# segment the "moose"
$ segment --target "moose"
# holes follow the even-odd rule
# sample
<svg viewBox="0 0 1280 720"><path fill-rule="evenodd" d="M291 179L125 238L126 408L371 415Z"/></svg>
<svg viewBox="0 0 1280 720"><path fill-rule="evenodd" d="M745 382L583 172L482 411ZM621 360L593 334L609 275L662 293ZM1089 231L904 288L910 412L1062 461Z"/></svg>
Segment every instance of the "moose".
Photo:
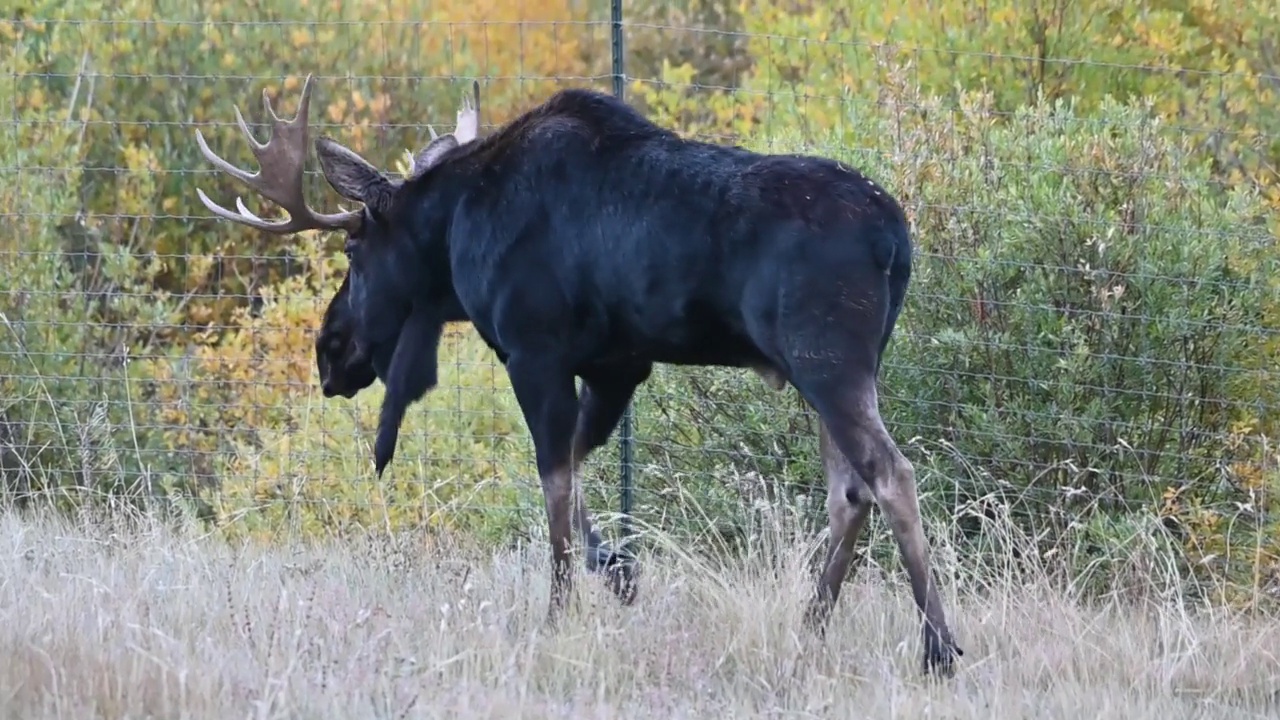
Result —
<svg viewBox="0 0 1280 720"><path fill-rule="evenodd" d="M235 117L261 167L253 174L213 154L197 129L197 143L208 162L288 212L288 220L264 220L236 200L238 212L221 207L197 189L200 200L218 217L278 235L313 229L344 232L348 272L328 308L315 346L324 394L351 397L378 378L386 386L373 453L378 476L391 463L405 411L437 383L437 348L445 323L468 321L504 366L531 436L548 519L552 573L548 623L558 620L571 592L573 524L590 550L600 544L574 482L582 460L608 440L635 392L658 363L749 368L778 390L790 384L819 415L819 444L828 491L829 546L804 623L823 634L853 559L855 544L873 503L886 514L923 621L923 670L950 674L963 651L953 639L930 567L930 552L920 517L914 468L889 435L879 415L877 385L881 361L902 308L912 269L912 246L906 214L890 193L854 169L832 159L798 154L769 154L688 139L656 124L621 99L588 89L566 88L483 137L479 136L479 88L463 103L454 132L436 135L415 155L405 178L391 176L328 136L313 143L327 184L358 208L323 214L307 205L301 183L307 152L312 77L307 76L293 120L277 117L265 89L262 98L273 129L265 145L256 140L236 106ZM613 591L626 603L635 598L634 565L607 562Z"/></svg>

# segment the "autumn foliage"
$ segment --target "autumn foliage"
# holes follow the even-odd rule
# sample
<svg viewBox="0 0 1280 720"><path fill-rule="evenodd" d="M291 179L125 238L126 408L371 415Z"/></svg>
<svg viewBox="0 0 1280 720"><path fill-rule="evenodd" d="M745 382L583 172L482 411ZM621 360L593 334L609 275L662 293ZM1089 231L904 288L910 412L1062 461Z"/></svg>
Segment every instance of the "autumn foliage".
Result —
<svg viewBox="0 0 1280 720"><path fill-rule="evenodd" d="M693 1L627 5L627 96L656 120L686 133L771 151L817 151L863 167L904 201L918 234L918 273L885 373L885 417L919 468L927 512L969 517L967 542L983 552L983 518L1009 514L1050 553L1067 542L1095 549L1100 562L1129 535L1156 527L1184 550L1190 577L1242 603L1280 586L1280 382L1280 174L1280 50L1266 28L1280 27L1280 8L1260 0L908 1L899 5ZM351 401L322 399L315 379L312 334L344 263L334 235L276 238L209 218L194 188L227 203L244 190L203 163L193 138L198 126L218 153L248 168L253 161L233 122L233 103L258 125L264 89L282 114L292 112L303 75L317 76L316 127L395 172L427 137L426 124L449 126L466 80L481 78L485 126L503 122L565 84L610 88L608 5L571 0L204 3L38 1L0 23L0 39L15 70L0 88L0 113L17 120L0 133L0 261L4 282L0 339L0 469L13 496L87 488L202 516L235 533L268 534L284 528L331 531L357 525L462 525L497 538L540 524L530 445L503 373L464 324L447 338L440 389L409 414L401 469L375 483L368 449L380 388ZM773 395L746 373L663 368L637 400L641 516L665 528L730 542L744 532L752 501L787 502L821 515L812 418L791 394ZM597 509L614 506L615 458L602 451L589 468L588 493ZM314 204L337 202L318 177L307 177Z"/></svg>

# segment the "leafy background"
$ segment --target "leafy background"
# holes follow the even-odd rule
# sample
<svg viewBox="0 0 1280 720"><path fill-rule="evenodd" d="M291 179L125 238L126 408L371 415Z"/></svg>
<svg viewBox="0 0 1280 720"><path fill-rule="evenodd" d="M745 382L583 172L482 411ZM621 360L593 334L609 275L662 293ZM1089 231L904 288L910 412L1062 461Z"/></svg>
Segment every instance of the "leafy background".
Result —
<svg viewBox="0 0 1280 720"><path fill-rule="evenodd" d="M885 421L918 468L926 515L961 518L949 530L969 553L1003 552L981 529L993 517L1011 518L1043 554L1101 567L1141 535L1180 549L1192 591L1246 606L1280 595L1280 484L1276 368L1280 366L1280 114L1280 6L1260 0L985 0L908 0L898 5L707 0L643 1L626 5L627 96L657 121L697 137L764 150L817 152L856 164L902 199L916 229L918 269L884 373ZM311 339L344 263L334 234L274 238L210 219L193 189L227 202L243 190L202 163L193 138L197 126L224 158L253 167L230 110L237 103L254 126L263 121L257 97L265 88L282 114L291 113L305 73L317 75L316 134L326 132L390 169L426 139L426 123L447 127L464 87L481 78L485 128L504 122L563 86L611 87L608 4L566 0L217 2L21 0L0 24L8 71L0 86L0 298L0 464L6 498L19 504L50 497L69 507L108 501L198 517L232 537L266 538L282 532L329 533L367 526L460 528L499 543L541 532L542 512L526 429L502 373L466 324L450 330L439 389L410 413L395 470L377 482L368 459L380 388L351 401L322 399L315 376ZM707 547L734 548L753 531L752 513L779 503L822 525L814 419L791 391L775 394L748 372L663 368L637 398L638 519ZM616 505L616 452L593 457L586 486L596 510ZM315 204L335 202L312 171L307 178Z"/></svg>

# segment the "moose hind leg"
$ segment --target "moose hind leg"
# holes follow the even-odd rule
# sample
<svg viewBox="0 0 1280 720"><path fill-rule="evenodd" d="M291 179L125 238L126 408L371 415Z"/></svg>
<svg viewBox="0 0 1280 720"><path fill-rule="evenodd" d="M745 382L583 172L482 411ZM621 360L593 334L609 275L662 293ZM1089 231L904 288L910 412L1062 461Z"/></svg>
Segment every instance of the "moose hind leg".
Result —
<svg viewBox="0 0 1280 720"><path fill-rule="evenodd" d="M830 533L828 550L825 563L819 577L815 594L806 613L806 622L814 631L823 632L840 591L842 585L849 573L854 556L854 549L873 503L873 497L870 489L832 439L825 423L820 423L819 447L827 483L827 505Z"/></svg>
<svg viewBox="0 0 1280 720"><path fill-rule="evenodd" d="M923 664L926 672L937 671L948 675L952 672L955 659L964 654L952 638L936 585L931 576L929 552L919 511L914 468L899 450L885 428L878 412L875 373L870 367L851 372L846 365L842 370L827 369L810 375L804 391L830 431L831 438L849 460L853 470L863 478L891 528L911 583L914 600L924 619L924 642Z"/></svg>
<svg viewBox="0 0 1280 720"><path fill-rule="evenodd" d="M612 368L607 372L597 373L585 378L579 398L577 424L573 439L573 464L575 475L590 452L605 444L620 420L636 389L650 374L651 366L644 366ZM607 546L595 528L582 493L574 493L574 515L587 550L585 564L589 572L604 571L608 586L624 605L632 603L636 597L638 568L634 560Z"/></svg>

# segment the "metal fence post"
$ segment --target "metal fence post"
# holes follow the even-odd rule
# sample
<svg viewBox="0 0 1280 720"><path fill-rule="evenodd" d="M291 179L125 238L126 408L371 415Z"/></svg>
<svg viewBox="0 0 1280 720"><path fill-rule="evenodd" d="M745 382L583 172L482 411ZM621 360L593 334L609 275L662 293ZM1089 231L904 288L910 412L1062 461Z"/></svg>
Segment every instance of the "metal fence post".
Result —
<svg viewBox="0 0 1280 720"><path fill-rule="evenodd" d="M623 538L628 537L632 534L631 518L634 482L633 471L633 447L634 443L633 428L634 421L632 404L628 404L621 421L619 434L620 470L620 501L621 527ZM625 81L622 0L611 0L611 37L613 92L620 99L624 97Z"/></svg>

